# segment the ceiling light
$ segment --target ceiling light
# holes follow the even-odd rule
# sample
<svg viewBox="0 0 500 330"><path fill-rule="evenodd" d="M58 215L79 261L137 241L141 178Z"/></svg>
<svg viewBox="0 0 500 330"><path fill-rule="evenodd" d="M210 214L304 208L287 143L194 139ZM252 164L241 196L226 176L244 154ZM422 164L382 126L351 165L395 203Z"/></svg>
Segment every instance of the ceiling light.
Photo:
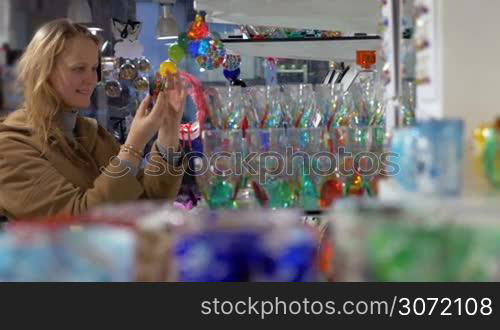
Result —
<svg viewBox="0 0 500 330"><path fill-rule="evenodd" d="M157 23L156 30L156 35L157 39L161 40L172 39L176 39L178 36L178 31L177 24L175 18L172 13L172 7L176 0L160 0L160 15Z"/></svg>
<svg viewBox="0 0 500 330"><path fill-rule="evenodd" d="M88 29L93 35L97 35L98 32L102 32L103 30L102 28L94 27L89 27Z"/></svg>

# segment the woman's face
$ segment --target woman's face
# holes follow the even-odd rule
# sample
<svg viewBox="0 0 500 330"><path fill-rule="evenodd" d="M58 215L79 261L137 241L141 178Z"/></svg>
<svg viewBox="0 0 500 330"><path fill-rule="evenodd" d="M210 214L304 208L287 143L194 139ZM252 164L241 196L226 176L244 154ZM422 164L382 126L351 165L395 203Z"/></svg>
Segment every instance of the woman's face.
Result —
<svg viewBox="0 0 500 330"><path fill-rule="evenodd" d="M82 109L89 107L91 97L97 82L98 52L98 48L94 41L85 37L76 37L68 40L62 53L57 57L54 69L49 78L50 84L56 91L66 107Z"/></svg>

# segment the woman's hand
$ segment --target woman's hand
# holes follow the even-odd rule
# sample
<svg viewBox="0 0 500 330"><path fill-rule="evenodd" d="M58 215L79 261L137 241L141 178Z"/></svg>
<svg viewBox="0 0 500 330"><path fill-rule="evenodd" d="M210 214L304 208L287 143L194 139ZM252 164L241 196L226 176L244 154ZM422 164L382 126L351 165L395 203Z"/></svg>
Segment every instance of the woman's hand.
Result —
<svg viewBox="0 0 500 330"><path fill-rule="evenodd" d="M163 116L159 130L158 141L164 148L177 150L179 143L179 130L184 110L186 96L187 94L186 89L179 75L177 74L173 75L169 74L167 76L167 87L164 91L165 95L166 107L165 111L166 115Z"/></svg>
<svg viewBox="0 0 500 330"><path fill-rule="evenodd" d="M149 114L147 111L151 102L151 96L148 94L141 103L132 122L125 144L130 145L139 150L144 150L145 146L158 131L163 121L167 114L167 97L165 92L160 92L157 98L157 100L153 108Z"/></svg>

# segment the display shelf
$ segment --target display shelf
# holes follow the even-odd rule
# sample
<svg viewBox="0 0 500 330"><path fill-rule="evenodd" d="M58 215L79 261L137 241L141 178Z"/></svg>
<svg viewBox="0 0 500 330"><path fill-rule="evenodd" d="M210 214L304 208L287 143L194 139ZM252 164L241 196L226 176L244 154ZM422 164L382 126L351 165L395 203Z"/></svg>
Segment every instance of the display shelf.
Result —
<svg viewBox="0 0 500 330"><path fill-rule="evenodd" d="M290 28L336 30L346 32L360 32L372 34L377 32L380 15L379 1L371 0L312 0L306 1L300 0L195 0L194 9L205 11L207 15L207 21L213 23L265 25L281 26Z"/></svg>
<svg viewBox="0 0 500 330"><path fill-rule="evenodd" d="M367 35L365 36L356 36L325 38L277 39L256 40L227 38L222 40L228 50L242 55L262 57L273 57L282 58L299 59L347 62L354 62L357 50L375 50L379 49L381 40L379 36L375 35Z"/></svg>

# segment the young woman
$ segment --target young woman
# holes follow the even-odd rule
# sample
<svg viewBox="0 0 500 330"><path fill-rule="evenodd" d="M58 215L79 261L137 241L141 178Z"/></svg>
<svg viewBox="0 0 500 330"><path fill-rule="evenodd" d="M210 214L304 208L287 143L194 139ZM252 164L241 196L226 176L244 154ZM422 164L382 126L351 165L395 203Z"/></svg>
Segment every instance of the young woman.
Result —
<svg viewBox="0 0 500 330"><path fill-rule="evenodd" d="M125 144L120 146L109 133L92 119L78 116L78 109L89 107L90 99L97 82L98 52L99 41L83 26L64 19L59 19L51 22L40 28L28 46L18 65L18 78L24 92L24 105L0 123L0 213L11 219L29 219L58 214L77 215L101 204L141 199L163 199L174 198L180 186L184 167L176 152L179 147L178 132L183 112L186 93L177 76L171 77L169 86L175 86L160 93L151 111L149 112L151 97L146 97L139 107L133 121ZM144 147L157 133L158 135L145 166L140 168Z"/></svg>

